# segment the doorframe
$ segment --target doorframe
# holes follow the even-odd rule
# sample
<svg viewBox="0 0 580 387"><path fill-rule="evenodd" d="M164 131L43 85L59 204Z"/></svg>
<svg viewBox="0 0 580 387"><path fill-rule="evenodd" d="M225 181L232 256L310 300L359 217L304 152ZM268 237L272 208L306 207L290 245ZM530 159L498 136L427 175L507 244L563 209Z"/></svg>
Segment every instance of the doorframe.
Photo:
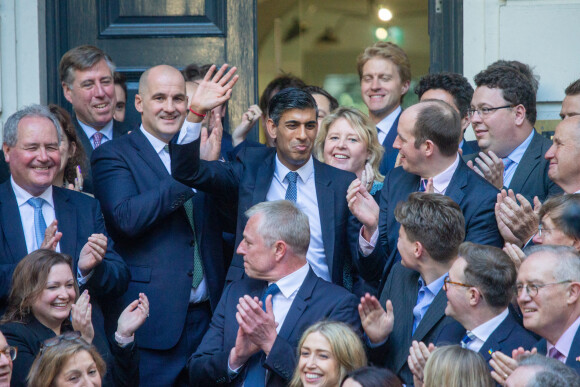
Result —
<svg viewBox="0 0 580 387"><path fill-rule="evenodd" d="M463 74L463 0L429 0L428 23L428 28L430 39L430 65L429 72L434 73L445 71Z"/></svg>

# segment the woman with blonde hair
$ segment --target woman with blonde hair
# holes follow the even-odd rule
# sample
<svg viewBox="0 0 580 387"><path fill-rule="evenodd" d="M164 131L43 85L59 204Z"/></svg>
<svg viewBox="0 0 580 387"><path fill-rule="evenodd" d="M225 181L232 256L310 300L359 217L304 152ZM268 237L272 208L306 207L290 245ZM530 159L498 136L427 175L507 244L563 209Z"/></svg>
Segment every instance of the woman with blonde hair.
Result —
<svg viewBox="0 0 580 387"><path fill-rule="evenodd" d="M46 342L32 365L28 378L28 385L36 387L63 387L80 384L84 386L100 387L102 384L102 378L106 371L106 366L104 361L94 346L93 346L80 337L69 337L62 335L53 338Z"/></svg>
<svg viewBox="0 0 580 387"><path fill-rule="evenodd" d="M331 321L320 321L307 329L303 334L298 345L298 364L289 387L321 386L328 387L338 387L349 372L367 365L367 359L362 342L357 334L346 323Z"/></svg>
<svg viewBox="0 0 580 387"><path fill-rule="evenodd" d="M424 374L424 378L422 382L414 376L414 383L416 387L437 387L441 386L452 387L493 387L494 383L491 377L489 369L484 359L480 354L457 345L438 347L430 355L425 365Z"/></svg>
<svg viewBox="0 0 580 387"><path fill-rule="evenodd" d="M379 167L385 149L379 142L376 128L368 117L358 110L350 107L339 107L330 114L323 120L318 132L313 151L316 158L320 161L340 169L354 172L373 196L382 188L384 176L380 174Z"/></svg>

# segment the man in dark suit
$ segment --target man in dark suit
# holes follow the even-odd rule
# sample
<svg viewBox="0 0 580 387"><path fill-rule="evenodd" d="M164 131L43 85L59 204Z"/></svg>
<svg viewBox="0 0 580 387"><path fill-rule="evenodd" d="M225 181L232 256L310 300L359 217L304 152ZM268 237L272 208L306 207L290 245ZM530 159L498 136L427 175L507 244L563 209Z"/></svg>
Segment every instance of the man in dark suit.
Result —
<svg viewBox="0 0 580 387"><path fill-rule="evenodd" d="M290 88L281 91L270 100L268 116L268 130L271 136L276 139L276 148L261 148L249 147L240 151L235 162L205 161L199 159L199 140L188 143L191 139L184 139L185 145L172 145L172 175L178 180L216 196L224 208L231 208L233 216L237 208L237 219L231 219L232 229L237 226L236 247L241 242L243 230L247 221L243 212L256 203L287 198L295 202L310 217L311 239L307 258L316 275L330 282L352 289L358 275L352 264L352 256L356 249L356 224L349 212L344 198L349 184L356 177L352 173L343 171L319 162L313 158L311 153L317 130L317 111L315 101L310 94L302 90ZM228 271L227 281L239 280L244 274L244 264L241 255L236 254Z"/></svg>
<svg viewBox="0 0 580 387"><path fill-rule="evenodd" d="M230 284L225 290L213 318L212 323L197 351L190 360L188 366L191 386L225 385L234 386L287 386L297 365L296 348L303 332L311 325L323 319L341 321L351 325L356 330L360 330L360 322L356 313L356 297L340 287L329 283L316 276L307 261L306 256L310 240L309 217L289 201L279 200L259 203L246 211L248 219L238 251L243 257L247 276Z"/></svg>
<svg viewBox="0 0 580 387"><path fill-rule="evenodd" d="M90 168L90 160L94 149L104 143L125 134L127 130L123 123L113 120L116 102L114 79L115 65L109 56L97 47L85 45L76 47L66 52L61 59L59 66L59 75L65 98L72 104L74 112L72 119L76 129L77 134L83 145L87 158L86 164L89 168L85 173L83 192L94 193L92 174Z"/></svg>
<svg viewBox="0 0 580 387"><path fill-rule="evenodd" d="M11 173L11 179L0 186L0 309L4 309L6 300L9 293L12 274L17 263L29 253L41 247L50 248L72 256L79 286L89 290L92 306L92 318L96 333L95 343L108 362L110 354L104 329L106 316L110 316L114 323L119 315L111 316L110 301L126 292L130 270L113 248L113 242L107 237L99 204L95 199L83 194L51 185L60 164L59 144L62 133L58 121L44 106L32 105L17 112L8 119L4 128L3 148ZM44 238L48 224L50 237Z"/></svg>
<svg viewBox="0 0 580 387"><path fill-rule="evenodd" d="M517 61L517 66L504 63L516 63L516 61L507 62L503 61L499 64L495 63L475 76L476 87L469 111L471 121L481 152L471 157L468 163L477 172L484 177L498 189L507 188L522 195L531 203L536 195L542 203L547 197L563 192L558 186L548 178L549 162L542 157L550 147L552 143L533 129L536 119L536 95L531 80L533 76L530 67Z"/></svg>
<svg viewBox="0 0 580 387"><path fill-rule="evenodd" d="M376 283L384 272L388 273L392 264L398 260L396 253L399 226L393 214L396 206L400 201L405 201L410 192L425 190L446 195L458 203L462 210L465 220L465 238L469 241L501 247L503 242L498 230L494 212L496 196L499 191L467 167L458 154L458 146L461 129L459 116L456 110L441 100L430 100L413 105L402 113L398 128L398 136L394 146L400 150L402 168L395 168L387 175L381 192L380 211L375 201L361 185L359 180L352 184L347 197L350 209L363 225L359 239L361 276L367 281Z"/></svg>
<svg viewBox="0 0 580 387"><path fill-rule="evenodd" d="M459 344L463 347L480 353L488 363L494 350L511 354L513 350L520 347L530 351L537 340L532 334L524 329L512 315L508 307L512 298L517 272L515 265L508 255L498 248L465 242L459 248L459 256L450 269L444 285L448 301L445 313L457 321L443 328L435 341L438 345L451 344ZM409 366L413 373L421 380L423 379L423 368L428 356L426 343L415 343L410 350Z"/></svg>
<svg viewBox="0 0 580 387"><path fill-rule="evenodd" d="M170 66L163 65L150 68L141 77L135 107L143 116L140 129L105 144L95 150L92 161L95 181L95 194L102 204L106 225L131 271L131 281L127 292L119 302L121 306L134 299L142 292L148 295L150 302L150 317L136 335L141 354L141 379L151 386L169 386L175 383L189 356L194 352L209 324L212 309L216 307L223 287L227 265L222 252L220 223L209 197L178 182L171 175L170 159L167 145L181 129L188 107L184 78L178 70ZM228 99L228 93L237 77L225 87L211 80L201 84L194 96L203 102L202 108L210 109ZM206 85L213 86L208 95ZM224 73L225 64L218 77Z"/></svg>
<svg viewBox="0 0 580 387"><path fill-rule="evenodd" d="M461 128L462 130L460 139L459 148L463 156L478 152L479 148L476 141L466 141L464 137L465 132L471 123L467 112L469 108L473 94L473 89L468 80L460 74L456 73L440 72L441 73L430 74L423 76L414 90L420 101L431 99L436 99L444 101L454 108L459 113L461 120Z"/></svg>
<svg viewBox="0 0 580 387"><path fill-rule="evenodd" d="M384 175L395 166L398 153L398 149L393 146L397 133L397 128L402 109L401 103L410 86L411 76L410 62L405 52L395 44L390 42L378 42L368 48L358 57L357 66L360 81L362 98L369 111L369 116L376 126L379 142L386 148L380 167L380 172Z"/></svg>
<svg viewBox="0 0 580 387"><path fill-rule="evenodd" d="M464 238L464 218L458 205L450 198L442 195L429 193L412 193L406 202L399 203L395 211L395 216L400 224L398 248L402 258L400 263L395 264L380 295L380 300L367 294L361 301L359 311L363 328L369 340L371 362L386 366L393 371L408 385L413 383L413 377L407 363L407 359L412 341L433 342L443 327L455 320L444 315L447 299L443 286L445 277L457 256L458 248ZM381 305L386 305L386 311L382 309Z"/></svg>

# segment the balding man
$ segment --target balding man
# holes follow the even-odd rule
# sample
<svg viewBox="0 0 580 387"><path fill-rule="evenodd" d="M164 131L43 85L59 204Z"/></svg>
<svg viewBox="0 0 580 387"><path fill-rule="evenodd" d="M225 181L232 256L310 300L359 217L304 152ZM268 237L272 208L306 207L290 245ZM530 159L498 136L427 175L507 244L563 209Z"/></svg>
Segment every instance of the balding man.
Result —
<svg viewBox="0 0 580 387"><path fill-rule="evenodd" d="M220 231L208 197L174 180L171 175L170 160L167 145L180 130L188 109L188 102L183 75L171 66L162 65L151 68L142 74L134 104L142 119L142 126L131 134L106 143L94 151L92 162L95 180L95 195L101 201L107 227L131 271L131 281L127 292L118 305L123 305L141 293L150 295L150 317L136 335L141 356L140 377L150 386L173 386L189 355L194 352L209 324L212 309L217 305L224 282L227 265L223 260ZM228 99L232 84L221 85L214 81L202 82L189 107L195 111L208 110ZM216 78L224 81L225 65ZM201 101L202 106L195 102L196 98Z"/></svg>
<svg viewBox="0 0 580 387"><path fill-rule="evenodd" d="M348 198L350 209L363 225L359 240L361 273L364 279L370 282L380 280L383 270L388 271L392 264L398 260L396 255L399 225L394 216L394 210L398 202L405 201L410 193L416 191L431 191L448 196L460 206L465 219L466 240L477 243L502 246L503 242L499 234L494 214L494 206L497 190L474 172L463 162L458 153L458 147L461 134L460 114L448 104L439 100L430 100L418 103L405 110L401 115L397 129L398 134L394 144L401 156L401 168L395 168L386 176L380 199L380 213L375 201L360 184L358 178L349 188Z"/></svg>

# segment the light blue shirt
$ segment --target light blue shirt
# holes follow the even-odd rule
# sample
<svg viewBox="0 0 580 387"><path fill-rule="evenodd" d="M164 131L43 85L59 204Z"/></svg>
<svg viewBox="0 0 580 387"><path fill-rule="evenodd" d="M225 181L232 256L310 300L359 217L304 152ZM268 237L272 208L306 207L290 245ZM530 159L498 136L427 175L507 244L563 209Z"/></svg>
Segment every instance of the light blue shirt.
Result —
<svg viewBox="0 0 580 387"><path fill-rule="evenodd" d="M113 138L113 120L108 123L99 131L103 136L101 140L101 145L106 142ZM97 130L85 124L77 119L78 122L81 127L89 139L94 150L95 147L93 135L97 132Z"/></svg>
<svg viewBox="0 0 580 387"><path fill-rule="evenodd" d="M314 165L312 155L306 164L297 170L298 175L297 184L297 199L296 206L308 216L310 227L310 243L306 258L316 275L325 280L331 282L326 256L323 243L320 216L316 193ZM275 163L275 172L268 192L265 201L284 200L288 184L286 176L290 169L283 165L276 154Z"/></svg>
<svg viewBox="0 0 580 387"><path fill-rule="evenodd" d="M508 188L517 168L524 154L531 142L535 132L533 129L529 136L504 159L508 159L512 161L508 168L504 170L503 181L503 186Z"/></svg>
<svg viewBox="0 0 580 387"><path fill-rule="evenodd" d="M398 117L402 110L401 106L398 106L395 110L377 124L376 126L378 130L378 138L381 145L389 133L397 117Z"/></svg>
<svg viewBox="0 0 580 387"><path fill-rule="evenodd" d="M419 291L416 304L413 310L414 319L413 326L413 334L436 296L442 288L444 283L444 278L449 274L445 272L445 274L434 281L430 284L426 285L424 280L420 276L418 281L419 283Z"/></svg>

